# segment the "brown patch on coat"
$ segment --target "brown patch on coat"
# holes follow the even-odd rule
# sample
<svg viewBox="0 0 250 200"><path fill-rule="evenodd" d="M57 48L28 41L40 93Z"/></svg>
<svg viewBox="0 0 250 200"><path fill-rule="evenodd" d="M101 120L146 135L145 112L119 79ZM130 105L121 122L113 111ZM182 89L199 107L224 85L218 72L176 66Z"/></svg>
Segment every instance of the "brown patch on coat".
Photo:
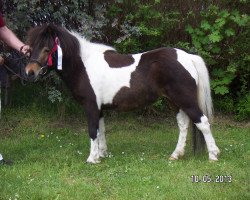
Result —
<svg viewBox="0 0 250 200"><path fill-rule="evenodd" d="M163 62L173 62L170 60L177 60L177 57L175 49L165 48L162 48L151 51L142 54L141 59L135 71L131 74L130 87L122 87L118 93L114 96L113 103L114 107L122 111L132 110L133 109L148 105L156 101L160 96L164 96L165 91L164 87L166 83L165 82L164 71L168 68L163 66Z"/></svg>
<svg viewBox="0 0 250 200"><path fill-rule="evenodd" d="M125 67L130 65L134 63L134 58L130 55L120 54L115 51L111 50L108 50L104 52L104 58L111 68L116 68Z"/></svg>
<svg viewBox="0 0 250 200"><path fill-rule="evenodd" d="M183 109L187 113L194 122L198 121L201 115L198 107L197 96L197 87L195 81L187 70L177 61L177 57L176 50L172 48L161 48L155 50L144 53L141 57L141 59L135 71L131 74L130 87L125 87L121 88L119 92L115 96L113 100L113 104L116 109L124 111L130 110L147 105L154 102L161 96L165 96L175 107Z"/></svg>

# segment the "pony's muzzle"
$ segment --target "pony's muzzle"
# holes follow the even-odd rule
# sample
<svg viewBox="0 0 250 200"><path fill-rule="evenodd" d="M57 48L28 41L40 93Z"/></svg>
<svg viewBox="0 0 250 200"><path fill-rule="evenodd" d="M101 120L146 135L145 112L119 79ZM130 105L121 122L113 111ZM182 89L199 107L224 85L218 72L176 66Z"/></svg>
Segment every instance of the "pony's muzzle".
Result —
<svg viewBox="0 0 250 200"><path fill-rule="evenodd" d="M41 69L36 63L29 63L25 68L26 77L28 81L34 81L32 82L36 81L38 76Z"/></svg>

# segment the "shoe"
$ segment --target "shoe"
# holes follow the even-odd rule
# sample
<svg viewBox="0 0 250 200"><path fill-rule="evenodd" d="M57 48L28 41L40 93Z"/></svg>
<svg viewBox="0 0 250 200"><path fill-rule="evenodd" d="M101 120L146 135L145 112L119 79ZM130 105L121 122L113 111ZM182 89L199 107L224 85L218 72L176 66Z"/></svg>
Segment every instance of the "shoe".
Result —
<svg viewBox="0 0 250 200"><path fill-rule="evenodd" d="M13 163L13 161L9 160L7 160L3 159L2 155L0 153L0 164L7 165L12 165Z"/></svg>

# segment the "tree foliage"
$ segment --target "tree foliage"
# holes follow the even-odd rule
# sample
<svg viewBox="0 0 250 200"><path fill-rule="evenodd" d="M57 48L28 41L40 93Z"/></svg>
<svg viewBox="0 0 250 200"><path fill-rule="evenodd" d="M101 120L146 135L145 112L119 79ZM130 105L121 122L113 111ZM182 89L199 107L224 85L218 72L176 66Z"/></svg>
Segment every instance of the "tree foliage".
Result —
<svg viewBox="0 0 250 200"><path fill-rule="evenodd" d="M125 0L36 0L9 0L4 2L4 6L5 16L8 26L16 32L18 36L24 39L27 31L30 27L45 23L54 23L62 25L69 29L74 29L91 39L113 45L120 51L124 53L131 53L145 51L155 48L165 46L170 46L182 48L192 53L198 53L204 58L209 68L212 80L212 88L217 106L232 111L237 114L238 118L246 118L250 116L249 108L250 104L249 100L250 80L249 29L248 0L242 0L238 1L230 0L192 0L180 1L172 0L168 1L158 0L137 0L133 1Z"/></svg>

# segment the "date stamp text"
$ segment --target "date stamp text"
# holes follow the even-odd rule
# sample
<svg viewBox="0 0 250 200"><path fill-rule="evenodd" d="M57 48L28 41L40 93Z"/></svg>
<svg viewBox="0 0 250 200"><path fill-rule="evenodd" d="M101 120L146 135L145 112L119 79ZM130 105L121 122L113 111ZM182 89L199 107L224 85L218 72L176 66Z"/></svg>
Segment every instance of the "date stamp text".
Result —
<svg viewBox="0 0 250 200"><path fill-rule="evenodd" d="M203 176L197 175L192 175L191 178L192 183L232 183L232 176L230 175L217 175L213 176L209 175L201 175Z"/></svg>

